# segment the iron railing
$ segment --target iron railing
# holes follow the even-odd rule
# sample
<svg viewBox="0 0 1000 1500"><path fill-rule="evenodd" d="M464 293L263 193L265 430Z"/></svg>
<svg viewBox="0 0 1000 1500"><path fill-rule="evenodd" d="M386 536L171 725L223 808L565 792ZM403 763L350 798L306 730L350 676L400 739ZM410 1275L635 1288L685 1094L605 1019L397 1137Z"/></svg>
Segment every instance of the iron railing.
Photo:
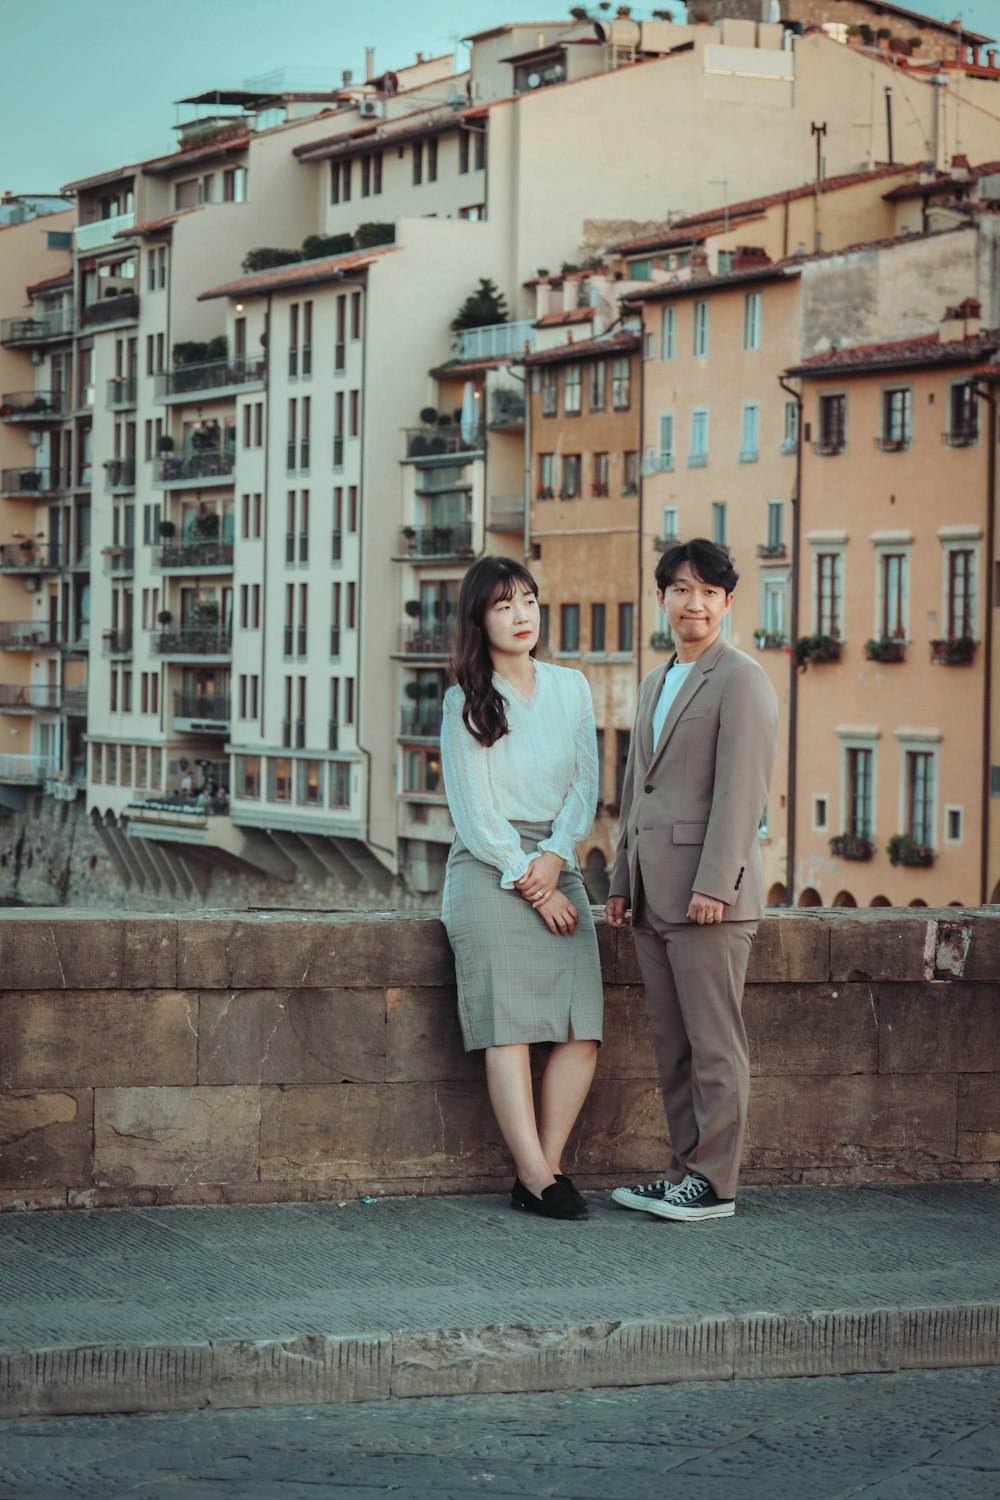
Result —
<svg viewBox="0 0 1000 1500"><path fill-rule="evenodd" d="M65 413L65 395L64 391L36 390L34 391L7 393L0 396L0 418L8 422L23 422L27 423L58 419Z"/></svg>
<svg viewBox="0 0 1000 1500"><path fill-rule="evenodd" d="M265 367L264 358L243 358L177 366L172 370L156 375L154 390L156 399L163 399L188 393L227 389L253 382L263 382Z"/></svg>
<svg viewBox="0 0 1000 1500"><path fill-rule="evenodd" d="M154 467L154 482L160 484L228 477L234 472L235 454L218 450L207 450L193 453L186 457L167 456L156 459Z"/></svg>

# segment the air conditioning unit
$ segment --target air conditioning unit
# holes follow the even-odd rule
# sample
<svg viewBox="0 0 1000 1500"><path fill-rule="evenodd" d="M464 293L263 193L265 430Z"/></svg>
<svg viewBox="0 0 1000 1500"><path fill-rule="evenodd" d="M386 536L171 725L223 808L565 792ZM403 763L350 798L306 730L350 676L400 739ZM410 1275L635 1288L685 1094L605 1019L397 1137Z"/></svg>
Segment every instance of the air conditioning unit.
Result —
<svg viewBox="0 0 1000 1500"><path fill-rule="evenodd" d="M39 584L38 578L30 574L23 579L24 589L30 593L37 591Z"/></svg>
<svg viewBox="0 0 1000 1500"><path fill-rule="evenodd" d="M383 111L383 104L381 100L369 97L363 97L358 101L359 115L363 118L381 118Z"/></svg>
<svg viewBox="0 0 1000 1500"><path fill-rule="evenodd" d="M30 363L34 366L38 366L44 361L44 354L42 350L38 349L32 349L29 354Z"/></svg>
<svg viewBox="0 0 1000 1500"><path fill-rule="evenodd" d="M43 435L37 431L29 431L27 435L27 440L30 447L37 448L43 443Z"/></svg>

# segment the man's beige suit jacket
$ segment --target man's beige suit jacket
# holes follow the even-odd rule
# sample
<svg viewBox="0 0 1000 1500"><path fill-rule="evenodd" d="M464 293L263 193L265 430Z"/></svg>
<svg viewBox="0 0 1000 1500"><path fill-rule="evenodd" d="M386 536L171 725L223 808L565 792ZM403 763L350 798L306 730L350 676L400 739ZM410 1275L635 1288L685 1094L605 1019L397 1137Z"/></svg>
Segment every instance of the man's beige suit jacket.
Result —
<svg viewBox="0 0 1000 1500"><path fill-rule="evenodd" d="M751 657L726 643L720 635L695 662L670 709L655 747L651 720L669 666L658 667L641 682L620 807L620 830L609 895L627 897L635 912L642 900L664 922L685 922L694 891L726 903L725 920L756 920L764 915L763 871L759 845L759 823L766 804L777 743L777 699L767 675Z"/></svg>

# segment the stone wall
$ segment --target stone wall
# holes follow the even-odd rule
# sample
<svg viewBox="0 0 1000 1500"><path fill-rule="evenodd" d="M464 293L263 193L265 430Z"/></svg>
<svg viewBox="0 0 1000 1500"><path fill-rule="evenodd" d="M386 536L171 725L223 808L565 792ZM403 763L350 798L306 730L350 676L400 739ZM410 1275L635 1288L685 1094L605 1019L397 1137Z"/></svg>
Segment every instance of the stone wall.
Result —
<svg viewBox="0 0 1000 1500"><path fill-rule="evenodd" d="M0 1207L12 1208L340 1198L356 1195L505 1189L512 1173L486 1099L481 1054L463 1054L456 1020L451 957L440 923L432 917L218 913L164 917L85 912L0 912ZM744 1173L745 1182L849 1182L888 1179L989 1178L1000 1170L1000 909L975 912L821 911L774 914L762 924L753 954L745 1007L754 1076ZM651 1179L665 1164L665 1130L630 937L599 926L608 1015L598 1074L567 1165L583 1187Z"/></svg>

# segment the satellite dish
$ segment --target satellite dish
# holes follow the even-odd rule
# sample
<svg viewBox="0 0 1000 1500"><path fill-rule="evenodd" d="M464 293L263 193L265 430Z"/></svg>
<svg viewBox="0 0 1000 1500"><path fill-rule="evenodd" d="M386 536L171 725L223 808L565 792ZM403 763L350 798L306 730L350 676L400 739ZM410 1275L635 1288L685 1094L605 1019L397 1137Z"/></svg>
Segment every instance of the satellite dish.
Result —
<svg viewBox="0 0 1000 1500"><path fill-rule="evenodd" d="M532 72L527 76L527 81L529 88L533 89L538 87L541 82L541 78L540 74L536 72Z"/></svg>

